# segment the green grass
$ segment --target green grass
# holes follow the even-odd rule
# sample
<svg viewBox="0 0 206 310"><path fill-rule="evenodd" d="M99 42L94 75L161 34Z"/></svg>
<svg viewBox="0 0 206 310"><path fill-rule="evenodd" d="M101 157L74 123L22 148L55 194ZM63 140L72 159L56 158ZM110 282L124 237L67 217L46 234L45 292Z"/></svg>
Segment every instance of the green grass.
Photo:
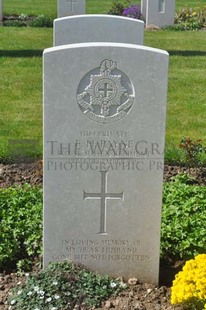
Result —
<svg viewBox="0 0 206 310"><path fill-rule="evenodd" d="M0 28L1 43L0 41L0 63L1 67L0 86L0 90L3 95L1 99L0 130L0 155L7 153L7 143L8 139L42 139L42 61L41 57L43 49L52 46L52 29L16 28L6 28ZM182 136L189 136L193 139L199 139L206 140L206 133L205 129L206 117L205 84L205 64L206 60L205 43L205 32L177 32L163 31L153 32L145 31L145 45L157 48L168 50L170 54L169 85L168 98L167 125L167 132L166 136L167 146L172 145L178 146Z"/></svg>
<svg viewBox="0 0 206 310"><path fill-rule="evenodd" d="M147 31L145 34L145 45L153 47L167 50L170 54L169 80L168 97L167 120L167 133L166 137L167 145L173 144L178 145L182 136L189 136L194 139L200 138L206 141L206 133L205 129L206 119L206 94L204 86L205 84L205 66L204 64L206 60L205 41L205 33L201 31L197 32L175 32L165 31L152 32Z"/></svg>
<svg viewBox="0 0 206 310"><path fill-rule="evenodd" d="M42 59L41 57L43 49L52 46L52 29L40 28L24 28L0 27L0 63L1 69L0 82L1 102L0 125L0 157L8 157L8 139L39 139L42 143ZM166 50L170 52L169 83L168 98L167 121L166 144L170 154L174 153L170 146L178 147L180 140L182 136L189 136L196 141L199 138L206 142L206 133L205 129L206 117L205 68L206 59L205 40L205 32L201 31L197 32L149 31L145 31L145 45ZM17 0L12 1L12 5L8 0L4 0L4 12L10 12L36 14L43 13L55 16L56 1L27 1L21 2ZM99 13L104 12L109 9L112 1L106 0L99 2L95 0L87 0L87 11L90 13ZM184 1L176 0L177 7L189 5L197 6L201 3L203 5L205 1ZM27 12L22 9L26 8Z"/></svg>
<svg viewBox="0 0 206 310"><path fill-rule="evenodd" d="M178 9L188 7L201 7L205 5L205 3L206 5L205 0L201 0L197 1L193 0L187 1L189 0L176 0L176 9Z"/></svg>
<svg viewBox="0 0 206 310"><path fill-rule="evenodd" d="M39 0L26 0L22 1L18 0L4 0L3 3L3 14L6 15L11 15L16 14L20 15L21 14L34 15L43 14L48 15L52 17L56 17L57 13L57 1L55 0L43 0L45 1Z"/></svg>
<svg viewBox="0 0 206 310"><path fill-rule="evenodd" d="M20 15L21 14L34 15L43 14L48 15L54 18L57 16L57 0L28 0L20 1L22 0L13 0L11 1L7 0L3 0L3 11L4 15L16 14ZM111 6L113 1L111 0L87 0L87 14L98 14L105 13ZM196 7L205 5L205 0L201 0L197 1L193 0L188 1L186 0L176 0L176 9L178 10L183 7ZM140 0L134 1L134 3L140 3Z"/></svg>
<svg viewBox="0 0 206 310"><path fill-rule="evenodd" d="M1 102L0 125L0 157L8 156L8 148L7 144L9 139L40 139L42 142L42 60L41 56L44 48L52 46L52 29L38 28L6 28L0 28L0 65L1 69L0 84Z"/></svg>

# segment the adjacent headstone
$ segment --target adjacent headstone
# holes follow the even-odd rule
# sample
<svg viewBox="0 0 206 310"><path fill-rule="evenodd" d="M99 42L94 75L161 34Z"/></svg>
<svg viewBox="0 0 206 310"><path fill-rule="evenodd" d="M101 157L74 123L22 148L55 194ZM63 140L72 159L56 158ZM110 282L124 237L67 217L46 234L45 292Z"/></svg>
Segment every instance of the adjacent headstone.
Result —
<svg viewBox="0 0 206 310"><path fill-rule="evenodd" d="M86 12L86 0L58 0L58 17L63 17L67 16L85 14Z"/></svg>
<svg viewBox="0 0 206 310"><path fill-rule="evenodd" d="M80 16L75 16L62 18L54 20L54 46L76 43L99 42L112 42L127 43L143 45L144 41L144 22L142 21L124 17L108 15L82 15Z"/></svg>
<svg viewBox="0 0 206 310"><path fill-rule="evenodd" d="M147 0L141 0L141 13L143 18L146 24L146 19L147 5Z"/></svg>
<svg viewBox="0 0 206 310"><path fill-rule="evenodd" d="M3 6L2 1L4 0L0 0L0 22L2 22L3 18Z"/></svg>
<svg viewBox="0 0 206 310"><path fill-rule="evenodd" d="M175 0L142 0L141 5L142 14L145 20L146 24L146 26L151 25L155 25L160 27L172 25L174 24L175 10Z"/></svg>
<svg viewBox="0 0 206 310"><path fill-rule="evenodd" d="M160 225L162 197L163 159L168 70L168 52L136 45L113 43L85 43L60 46L45 50L44 55L44 267L51 261L59 261L70 259L83 264L96 271L116 277L122 276L126 279L136 277L141 281L157 284L159 271Z"/></svg>

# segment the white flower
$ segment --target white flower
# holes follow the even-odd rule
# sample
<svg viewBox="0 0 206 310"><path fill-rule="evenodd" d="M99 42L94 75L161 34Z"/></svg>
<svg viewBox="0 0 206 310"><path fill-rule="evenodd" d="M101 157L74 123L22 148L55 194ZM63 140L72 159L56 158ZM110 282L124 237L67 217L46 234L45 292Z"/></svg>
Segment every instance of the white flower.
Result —
<svg viewBox="0 0 206 310"><path fill-rule="evenodd" d="M51 310L58 310L57 307L52 307Z"/></svg>
<svg viewBox="0 0 206 310"><path fill-rule="evenodd" d="M107 289L107 286L105 285L104 284L103 289Z"/></svg>
<svg viewBox="0 0 206 310"><path fill-rule="evenodd" d="M43 296L45 293L43 290L39 290L37 293Z"/></svg>
<svg viewBox="0 0 206 310"><path fill-rule="evenodd" d="M21 285L21 281L20 280L17 284L17 285Z"/></svg>
<svg viewBox="0 0 206 310"><path fill-rule="evenodd" d="M44 296L40 296L39 299L44 299Z"/></svg>
<svg viewBox="0 0 206 310"><path fill-rule="evenodd" d="M35 308L34 310L41 310L39 308Z"/></svg>
<svg viewBox="0 0 206 310"><path fill-rule="evenodd" d="M14 298L11 302L11 305L13 305L17 302L16 301Z"/></svg>
<svg viewBox="0 0 206 310"><path fill-rule="evenodd" d="M35 286L34 289L34 291L38 292L39 291L39 287L37 286Z"/></svg>
<svg viewBox="0 0 206 310"><path fill-rule="evenodd" d="M46 302L49 302L53 299L50 297L46 299Z"/></svg>
<svg viewBox="0 0 206 310"><path fill-rule="evenodd" d="M60 298L60 296L56 294L54 297L56 300Z"/></svg>
<svg viewBox="0 0 206 310"><path fill-rule="evenodd" d="M27 294L27 296L31 296L32 294L32 292L30 290Z"/></svg>
<svg viewBox="0 0 206 310"><path fill-rule="evenodd" d="M22 290L19 290L17 293L17 295L20 295L22 292Z"/></svg>
<svg viewBox="0 0 206 310"><path fill-rule="evenodd" d="M30 274L29 273L25 273L25 275L27 278Z"/></svg>
<svg viewBox="0 0 206 310"><path fill-rule="evenodd" d="M58 283L59 282L55 281L54 280L53 285L58 285Z"/></svg>
<svg viewBox="0 0 206 310"><path fill-rule="evenodd" d="M111 282L110 284L111 288L114 288L118 285L114 282Z"/></svg>

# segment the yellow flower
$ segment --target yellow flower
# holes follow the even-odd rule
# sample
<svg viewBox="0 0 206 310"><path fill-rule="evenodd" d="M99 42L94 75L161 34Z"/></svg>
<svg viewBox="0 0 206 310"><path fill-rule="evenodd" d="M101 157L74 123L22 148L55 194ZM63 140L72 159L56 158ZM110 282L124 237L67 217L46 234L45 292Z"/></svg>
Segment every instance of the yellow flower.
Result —
<svg viewBox="0 0 206 310"><path fill-rule="evenodd" d="M197 256L196 255L195 259L187 261L185 265L182 270L175 277L171 291L171 304L177 304L190 302L194 303L198 301L202 302L202 306L206 309L206 254L201 254Z"/></svg>

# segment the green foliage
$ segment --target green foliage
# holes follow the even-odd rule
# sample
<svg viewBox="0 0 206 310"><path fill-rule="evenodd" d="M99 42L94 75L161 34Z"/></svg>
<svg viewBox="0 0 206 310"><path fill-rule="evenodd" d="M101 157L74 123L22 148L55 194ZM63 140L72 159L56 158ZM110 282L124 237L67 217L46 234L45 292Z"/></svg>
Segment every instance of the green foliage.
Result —
<svg viewBox="0 0 206 310"><path fill-rule="evenodd" d="M0 269L12 268L17 264L19 268L23 269L30 268L33 262L34 258L38 257L42 252L42 189L38 187L32 187L26 183L23 187L13 187L5 189L0 189L0 233Z"/></svg>
<svg viewBox="0 0 206 310"><path fill-rule="evenodd" d="M53 19L47 15L41 14L37 16L30 16L30 17L25 14L21 14L21 15L15 17L9 18L3 21L3 26L16 27L28 27L26 26L33 27L43 27L52 28L53 26Z"/></svg>
<svg viewBox="0 0 206 310"><path fill-rule="evenodd" d="M3 25L7 27L23 27L27 26L26 22L21 20L7 20L3 22Z"/></svg>
<svg viewBox="0 0 206 310"><path fill-rule="evenodd" d="M30 18L29 17L27 14L23 14L23 13L19 15L19 19L25 21L26 21Z"/></svg>
<svg viewBox="0 0 206 310"><path fill-rule="evenodd" d="M188 137L182 137L181 139L180 148L183 149L185 156L185 161L187 165L192 166L197 166L200 164L199 159L199 154L203 153L201 152L206 152L206 148L201 144L202 140L200 139L194 141Z"/></svg>
<svg viewBox="0 0 206 310"><path fill-rule="evenodd" d="M201 7L203 8L197 7L193 8L183 8L176 12L175 19L175 25L164 27L164 29L175 30L175 31L192 30L198 30L203 28L206 27L206 6ZM107 13L113 15L120 15L120 16L124 15L123 13L124 9L134 6L131 0L114 0L112 4L111 10L110 8L107 12Z"/></svg>
<svg viewBox="0 0 206 310"><path fill-rule="evenodd" d="M56 18L57 14L57 9L56 0L46 0L42 1L42 0L29 1L15 0L10 1L4 1L4 10L3 10L5 15L12 14L12 15L17 14L23 13L32 15L45 14ZM111 7L113 0L86 0L86 10L88 14L102 14ZM194 7L201 6L205 5L205 0L176 0L176 11L186 6L189 7ZM135 0L131 2L137 3L141 1L140 0Z"/></svg>
<svg viewBox="0 0 206 310"><path fill-rule="evenodd" d="M21 14L19 15L4 17L3 22L3 26L12 27L24 27L28 25L28 23L29 19L30 19L28 15L24 14Z"/></svg>
<svg viewBox="0 0 206 310"><path fill-rule="evenodd" d="M205 6L201 8L184 8L176 12L175 21L175 25L167 27L165 28L172 30L180 31L185 30L198 30L204 28L202 27L206 27L206 6Z"/></svg>
<svg viewBox="0 0 206 310"><path fill-rule="evenodd" d="M122 4L119 0L117 0L113 2L111 9L110 8L107 12L107 14L112 15L116 15L121 16L123 12L124 8L123 2Z"/></svg>
<svg viewBox="0 0 206 310"><path fill-rule="evenodd" d="M37 309L41 310L58 309L65 310L74 309L75 305L82 306L87 309L93 307L99 306L102 301L119 292L125 285L121 282L114 280L107 276L101 276L90 271L81 266L71 262L65 261L61 263L55 263L49 264L47 268L36 275L33 275L29 277L24 285L18 285L14 290L12 296L9 296L9 304L13 310L32 310Z"/></svg>
<svg viewBox="0 0 206 310"><path fill-rule="evenodd" d="M47 16L43 14L39 15L29 23L29 26L32 27L46 27L50 28L53 27L53 19L48 16Z"/></svg>
<svg viewBox="0 0 206 310"><path fill-rule="evenodd" d="M0 229L1 233L0 238L0 269L13 268L20 270L31 269L34 259L42 255L42 190L38 187L32 187L26 184L22 187L16 188L0 189ZM205 227L206 217L206 187L190 185L194 181L185 174L181 174L169 182L164 184L162 219L162 227L161 232L162 236L161 243L162 258L170 257L187 259L193 257L193 255L206 251L206 231Z"/></svg>
<svg viewBox="0 0 206 310"><path fill-rule="evenodd" d="M189 138L182 137L180 142L179 147L177 147L173 144L166 145L165 152L165 162L166 164L175 165L185 166L185 165L189 167L202 167L206 166L206 147L203 146L200 139L194 140L192 140Z"/></svg>
<svg viewBox="0 0 206 310"><path fill-rule="evenodd" d="M123 14L123 12L124 8L129 7L127 6L131 5L131 0L114 0L112 4L111 10L110 8L107 12L107 14L111 15L115 15L122 16Z"/></svg>
<svg viewBox="0 0 206 310"><path fill-rule="evenodd" d="M161 240L161 250L163 258L171 257L176 258L182 258L186 259L191 258L195 255L206 251L206 229L205 225L206 221L206 187L196 186L192 186L188 184L192 180L185 174L181 174L172 180L174 182L165 183L164 187L162 217Z"/></svg>
<svg viewBox="0 0 206 310"><path fill-rule="evenodd" d="M174 145L168 145L167 147L166 145L164 157L165 157L165 162L166 164L175 165L179 165L184 163L184 154L183 150L182 150L178 148Z"/></svg>

